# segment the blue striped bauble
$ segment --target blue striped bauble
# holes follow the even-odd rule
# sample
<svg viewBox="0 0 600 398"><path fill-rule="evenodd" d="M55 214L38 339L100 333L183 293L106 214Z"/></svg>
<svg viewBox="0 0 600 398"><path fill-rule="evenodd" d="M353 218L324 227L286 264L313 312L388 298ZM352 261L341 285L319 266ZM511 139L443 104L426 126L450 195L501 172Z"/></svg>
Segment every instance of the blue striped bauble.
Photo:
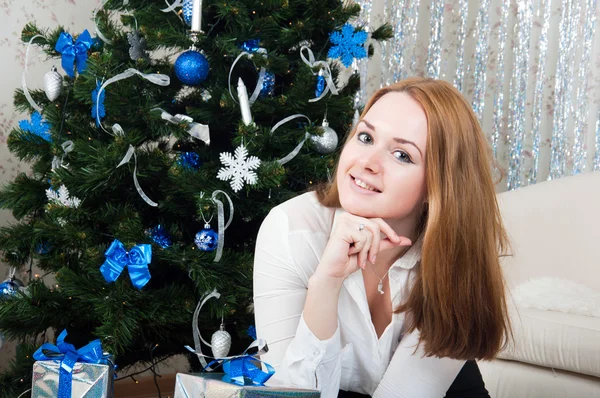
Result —
<svg viewBox="0 0 600 398"><path fill-rule="evenodd" d="M193 9L193 0L184 0L182 8L183 19L188 26L191 26Z"/></svg>

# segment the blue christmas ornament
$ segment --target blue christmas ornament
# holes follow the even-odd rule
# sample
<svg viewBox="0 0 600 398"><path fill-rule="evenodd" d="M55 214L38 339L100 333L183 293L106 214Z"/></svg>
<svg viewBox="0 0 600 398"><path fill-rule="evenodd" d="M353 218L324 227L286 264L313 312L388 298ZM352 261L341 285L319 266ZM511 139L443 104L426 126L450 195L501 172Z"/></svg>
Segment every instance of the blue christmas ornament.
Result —
<svg viewBox="0 0 600 398"><path fill-rule="evenodd" d="M0 299L11 296L15 296L19 290L19 288L23 287L23 283L19 280L15 278L9 278L0 284Z"/></svg>
<svg viewBox="0 0 600 398"><path fill-rule="evenodd" d="M197 233L195 237L195 243L199 250L207 252L213 251L217 248L218 242L218 234L214 230L210 228L210 224L206 223L203 230Z"/></svg>
<svg viewBox="0 0 600 398"><path fill-rule="evenodd" d="M242 50L243 50L249 53L253 53L257 51L260 47L259 42L260 44L260 39L252 39L245 42L240 46Z"/></svg>
<svg viewBox="0 0 600 398"><path fill-rule="evenodd" d="M184 0L182 8L182 12L184 21L188 26L191 26L193 10L193 0Z"/></svg>
<svg viewBox="0 0 600 398"><path fill-rule="evenodd" d="M264 76L263 85L261 90L259 94L260 97L272 96L274 92L275 82L275 76L272 72L266 71Z"/></svg>
<svg viewBox="0 0 600 398"><path fill-rule="evenodd" d="M94 37L92 40L91 49L93 52L98 52L102 50L104 45L103 41L98 37Z"/></svg>
<svg viewBox="0 0 600 398"><path fill-rule="evenodd" d="M206 79L209 71L209 63L205 56L196 50L188 50L180 55L177 59L174 66L177 78L183 83L187 85L197 85Z"/></svg>
<svg viewBox="0 0 600 398"><path fill-rule="evenodd" d="M162 248L169 248L172 244L171 238L166 230L163 226L160 224L150 229L149 233L151 240Z"/></svg>
<svg viewBox="0 0 600 398"><path fill-rule="evenodd" d="M197 170L202 164L199 158L199 155L194 152L184 152L179 155L177 162L179 165L185 169L190 169Z"/></svg>
<svg viewBox="0 0 600 398"><path fill-rule="evenodd" d="M43 242L37 244L35 249L36 253L43 255L44 255L50 252L51 246L48 242Z"/></svg>
<svg viewBox="0 0 600 398"><path fill-rule="evenodd" d="M330 34L330 40L334 45L328 50L328 57L333 58L339 58L345 67L349 67L352 63L354 58L358 59L367 57L367 53L364 46L368 36L364 30L355 31L354 27L351 24L347 23L342 27L341 31L335 31Z"/></svg>
<svg viewBox="0 0 600 398"><path fill-rule="evenodd" d="M319 73L317 79L317 83L315 91L315 97L317 98L321 96L325 88L326 84L325 78L323 75L322 71L319 71Z"/></svg>
<svg viewBox="0 0 600 398"><path fill-rule="evenodd" d="M52 143L52 138L50 134L50 130L51 126L47 121L43 120L42 115L38 112L33 112L31 116L31 121L27 120L23 120L19 121L19 127L23 130L32 134L36 135L45 140Z"/></svg>
<svg viewBox="0 0 600 398"><path fill-rule="evenodd" d="M92 100L93 104L92 107L91 114L95 121L96 127L100 127L99 119L104 118L106 113L104 104L105 96L105 90L102 91L100 95L98 101L98 92L102 86L101 82L97 82L96 88L92 92Z"/></svg>

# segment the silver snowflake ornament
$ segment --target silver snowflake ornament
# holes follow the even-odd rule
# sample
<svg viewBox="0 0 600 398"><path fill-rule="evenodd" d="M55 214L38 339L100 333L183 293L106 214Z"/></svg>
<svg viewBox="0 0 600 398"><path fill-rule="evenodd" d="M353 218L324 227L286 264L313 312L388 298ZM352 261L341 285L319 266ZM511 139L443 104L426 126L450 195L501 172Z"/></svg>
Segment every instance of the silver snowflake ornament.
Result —
<svg viewBox="0 0 600 398"><path fill-rule="evenodd" d="M146 51L147 43L145 39L141 36L139 31L135 31L127 33L127 39L130 45L129 53L132 60L136 60L140 58L145 58L147 55Z"/></svg>
<svg viewBox="0 0 600 398"><path fill-rule="evenodd" d="M234 192L238 192L243 188L244 182L251 185L256 184L257 180L257 175L253 170L257 169L262 161L255 156L248 157L248 152L244 145L241 145L235 149L234 157L231 153L226 153L224 152L220 154L220 161L225 166L220 169L217 175L217 178L224 181L230 180L230 184Z"/></svg>

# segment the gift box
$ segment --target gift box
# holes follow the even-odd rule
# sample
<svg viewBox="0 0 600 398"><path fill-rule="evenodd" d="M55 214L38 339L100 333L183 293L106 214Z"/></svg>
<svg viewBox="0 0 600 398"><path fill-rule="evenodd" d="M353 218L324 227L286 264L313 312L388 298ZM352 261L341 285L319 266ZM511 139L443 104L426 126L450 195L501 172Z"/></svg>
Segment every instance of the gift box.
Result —
<svg viewBox="0 0 600 398"><path fill-rule="evenodd" d="M77 363L73 366L71 389L71 397L84 398L113 398L113 366L103 364ZM54 398L58 397L61 360L47 360L45 361L36 361L33 366L32 398Z"/></svg>
<svg viewBox="0 0 600 398"><path fill-rule="evenodd" d="M316 390L275 387L248 385L239 385L222 381L224 373L212 373L188 374L178 373L176 376L176 382L174 398L198 398L202 397L213 398L234 398L241 397L248 398L271 397L317 398L320 397L320 392Z"/></svg>
<svg viewBox="0 0 600 398"><path fill-rule="evenodd" d="M95 340L83 347L78 349L65 341L68 332L64 329L58 337L55 345L48 343L43 344L33 355L35 362L33 367L32 388L31 398L113 398L114 365L110 354L103 352L100 340Z"/></svg>

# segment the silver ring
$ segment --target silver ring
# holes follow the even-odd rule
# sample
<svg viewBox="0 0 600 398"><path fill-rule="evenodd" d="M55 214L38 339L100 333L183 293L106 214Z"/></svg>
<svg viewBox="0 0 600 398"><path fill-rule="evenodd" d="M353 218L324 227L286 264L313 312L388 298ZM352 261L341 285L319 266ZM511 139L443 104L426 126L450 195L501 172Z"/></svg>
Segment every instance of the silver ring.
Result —
<svg viewBox="0 0 600 398"><path fill-rule="evenodd" d="M359 224L358 230L361 231L365 228L365 224Z"/></svg>

